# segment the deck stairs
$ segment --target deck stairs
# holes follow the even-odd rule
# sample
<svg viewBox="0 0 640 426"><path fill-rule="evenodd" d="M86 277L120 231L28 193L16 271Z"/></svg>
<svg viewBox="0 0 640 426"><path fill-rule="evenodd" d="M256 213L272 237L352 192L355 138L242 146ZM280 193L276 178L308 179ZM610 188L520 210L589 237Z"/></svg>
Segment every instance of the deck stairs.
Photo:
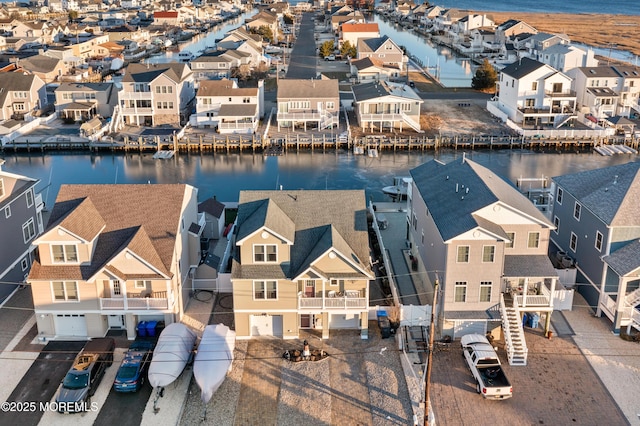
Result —
<svg viewBox="0 0 640 426"><path fill-rule="evenodd" d="M418 123L406 114L402 112L401 115L405 123L412 127L413 129L419 133L424 133L424 132L420 127L419 123Z"/></svg>
<svg viewBox="0 0 640 426"><path fill-rule="evenodd" d="M625 301L628 305L629 306L634 307L640 304L640 288L638 288L625 296Z"/></svg>
<svg viewBox="0 0 640 426"><path fill-rule="evenodd" d="M523 366L527 364L528 349L526 344L522 322L519 312L516 306L508 306L505 302L504 295L501 295L501 300L500 304L502 319L502 323L505 339L505 346L507 353L509 364L513 366Z"/></svg>

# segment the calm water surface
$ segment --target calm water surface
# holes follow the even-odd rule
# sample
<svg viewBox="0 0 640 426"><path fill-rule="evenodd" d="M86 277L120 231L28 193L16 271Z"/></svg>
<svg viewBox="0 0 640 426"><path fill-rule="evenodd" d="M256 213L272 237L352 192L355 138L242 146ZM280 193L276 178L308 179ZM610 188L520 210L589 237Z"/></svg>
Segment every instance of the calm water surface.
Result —
<svg viewBox="0 0 640 426"><path fill-rule="evenodd" d="M3 170L36 178L41 181L37 187L47 205L52 205L61 184L96 183L186 183L198 187L200 201L215 195L221 201L237 201L240 190L252 189L269 190L278 188L291 189L364 189L371 200L378 201L386 199L380 188L392 184L393 176L405 176L412 167L435 158L445 162L462 159L463 151L442 150L437 152L384 152L377 158L358 156L345 152L288 154L280 157L266 157L256 154L218 154L194 155L180 154L170 160L154 160L151 154L101 155L84 154L32 155L6 155ZM553 176L638 160L638 156L624 156L604 157L594 153L541 153L524 150L504 150L500 151L474 151L466 153L467 157L489 168L513 182L519 177Z"/></svg>

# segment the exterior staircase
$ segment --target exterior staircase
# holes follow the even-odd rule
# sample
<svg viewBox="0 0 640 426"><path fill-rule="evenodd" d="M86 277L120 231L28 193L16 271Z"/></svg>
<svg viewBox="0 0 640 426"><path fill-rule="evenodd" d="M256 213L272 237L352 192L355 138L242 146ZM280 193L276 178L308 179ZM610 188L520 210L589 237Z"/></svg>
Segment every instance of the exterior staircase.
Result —
<svg viewBox="0 0 640 426"><path fill-rule="evenodd" d="M419 133L424 133L424 132L420 127L419 123L416 123L413 119L403 112L401 112L401 115L405 123L412 127L413 129Z"/></svg>
<svg viewBox="0 0 640 426"><path fill-rule="evenodd" d="M505 303L504 295L501 295L500 307L502 316L502 323L505 339L505 345L507 352L509 364L513 366L521 365L523 366L527 364L528 349L526 344L522 322L518 309L514 306L507 307Z"/></svg>
<svg viewBox="0 0 640 426"><path fill-rule="evenodd" d="M625 302L626 302L628 306L633 307L637 306L640 302L640 288L639 288L625 296Z"/></svg>

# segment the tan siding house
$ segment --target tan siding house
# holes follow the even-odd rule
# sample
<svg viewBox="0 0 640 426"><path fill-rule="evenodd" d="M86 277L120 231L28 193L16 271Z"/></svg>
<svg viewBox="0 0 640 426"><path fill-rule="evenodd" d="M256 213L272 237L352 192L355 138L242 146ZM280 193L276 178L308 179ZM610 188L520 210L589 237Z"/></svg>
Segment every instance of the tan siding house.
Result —
<svg viewBox="0 0 640 426"><path fill-rule="evenodd" d="M232 269L232 278L236 332L238 337L276 336L288 339L298 338L300 329L320 329L324 338L328 338L330 329L345 328L359 330L362 336L367 336L368 321L369 280L373 278L369 265L366 205L363 191L242 191L240 197Z"/></svg>
<svg viewBox="0 0 640 426"><path fill-rule="evenodd" d="M33 242L39 251L28 278L32 289L38 332L43 339L75 337L102 337L111 329L125 329L130 340L136 337L136 324L142 320L160 320L170 323L180 320L189 298L184 285L190 270L198 265L199 253L194 253L191 247L198 244L201 231L204 226L204 216L197 213L197 190L189 185L62 185L44 234ZM200 229L200 233L192 233L193 229Z"/></svg>
<svg viewBox="0 0 640 426"><path fill-rule="evenodd" d="M324 129L339 125L340 104L338 80L334 79L307 80L299 79L283 79L278 81L277 96L278 111L277 115L278 131L282 127L302 127L306 130L309 123L315 125L317 129Z"/></svg>

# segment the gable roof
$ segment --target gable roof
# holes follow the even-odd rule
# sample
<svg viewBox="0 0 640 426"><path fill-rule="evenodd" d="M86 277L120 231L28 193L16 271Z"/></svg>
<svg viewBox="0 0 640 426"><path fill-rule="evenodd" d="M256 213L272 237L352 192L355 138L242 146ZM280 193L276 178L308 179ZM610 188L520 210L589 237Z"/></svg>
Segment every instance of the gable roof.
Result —
<svg viewBox="0 0 640 426"><path fill-rule="evenodd" d="M498 202L509 206L527 215L543 225L551 226L550 222L532 203L511 184L490 170L470 160L464 158L447 164L434 160L423 164L411 170L410 173L420 194L424 201L444 241L446 241L481 225L475 215L478 210Z"/></svg>
<svg viewBox="0 0 640 426"><path fill-rule="evenodd" d="M395 44L387 35L383 35L385 36L375 38L371 38L361 39L358 40L358 51L367 52L374 52L378 50L388 39L395 45Z"/></svg>
<svg viewBox="0 0 640 426"><path fill-rule="evenodd" d="M622 277L640 268L640 240L636 239L609 255L603 257L603 261L604 261L621 277Z"/></svg>
<svg viewBox="0 0 640 426"><path fill-rule="evenodd" d="M363 190L339 190L333 191L297 190L295 191L241 191L238 210L238 241L255 232L263 226L272 229L279 227L279 233L288 235L293 244L290 251L291 256L289 265L241 265L236 258L232 271L233 277L244 278L253 276L265 278L265 274L280 274L281 277L290 279L310 267L312 262L332 247L342 254L350 262L364 271L368 271L368 239L365 196Z"/></svg>
<svg viewBox="0 0 640 426"><path fill-rule="evenodd" d="M341 27L343 33L371 32L375 32L379 33L379 28L377 23L344 23Z"/></svg>
<svg viewBox="0 0 640 426"><path fill-rule="evenodd" d="M205 212L216 218L220 218L225 208L224 204L218 201L214 198L210 198L198 204L198 212Z"/></svg>
<svg viewBox="0 0 640 426"><path fill-rule="evenodd" d="M337 79L280 79L278 83L277 92L277 98L280 99L303 98L301 99L339 97L339 83Z"/></svg>
<svg viewBox="0 0 640 426"><path fill-rule="evenodd" d="M227 79L223 79L219 80L209 80L201 81L197 94L197 96L257 96L258 92L258 88L242 88L234 87L234 83Z"/></svg>
<svg viewBox="0 0 640 426"><path fill-rule="evenodd" d="M175 63L170 63L148 64L130 63L127 67L122 82L151 82L161 75L164 74L176 83L181 83L183 75L188 74L188 68L186 64L182 63Z"/></svg>
<svg viewBox="0 0 640 426"><path fill-rule="evenodd" d="M557 185L570 194L584 207L609 226L640 226L640 177L640 162L630 162L625 164L559 176L553 178Z"/></svg>
<svg viewBox="0 0 640 426"><path fill-rule="evenodd" d="M543 67L548 67L548 65L532 59L524 57L502 69L502 73L516 79L520 79Z"/></svg>
<svg viewBox="0 0 640 426"><path fill-rule="evenodd" d="M410 99L415 101L422 102L422 99L408 86L404 84L381 81L355 85L352 88L355 101L358 102L389 96Z"/></svg>
<svg viewBox="0 0 640 426"><path fill-rule="evenodd" d="M114 256L128 248L166 276L170 276L171 264L173 259L176 234L180 226L182 204L189 186L182 184L126 185L107 185L62 185L60 189L45 232L50 232L57 224L79 235L90 236L96 232L97 226L94 221L104 225L99 234L90 264L74 265L41 265L38 259L34 262L29 279L66 279L89 280L98 271L104 268Z"/></svg>

